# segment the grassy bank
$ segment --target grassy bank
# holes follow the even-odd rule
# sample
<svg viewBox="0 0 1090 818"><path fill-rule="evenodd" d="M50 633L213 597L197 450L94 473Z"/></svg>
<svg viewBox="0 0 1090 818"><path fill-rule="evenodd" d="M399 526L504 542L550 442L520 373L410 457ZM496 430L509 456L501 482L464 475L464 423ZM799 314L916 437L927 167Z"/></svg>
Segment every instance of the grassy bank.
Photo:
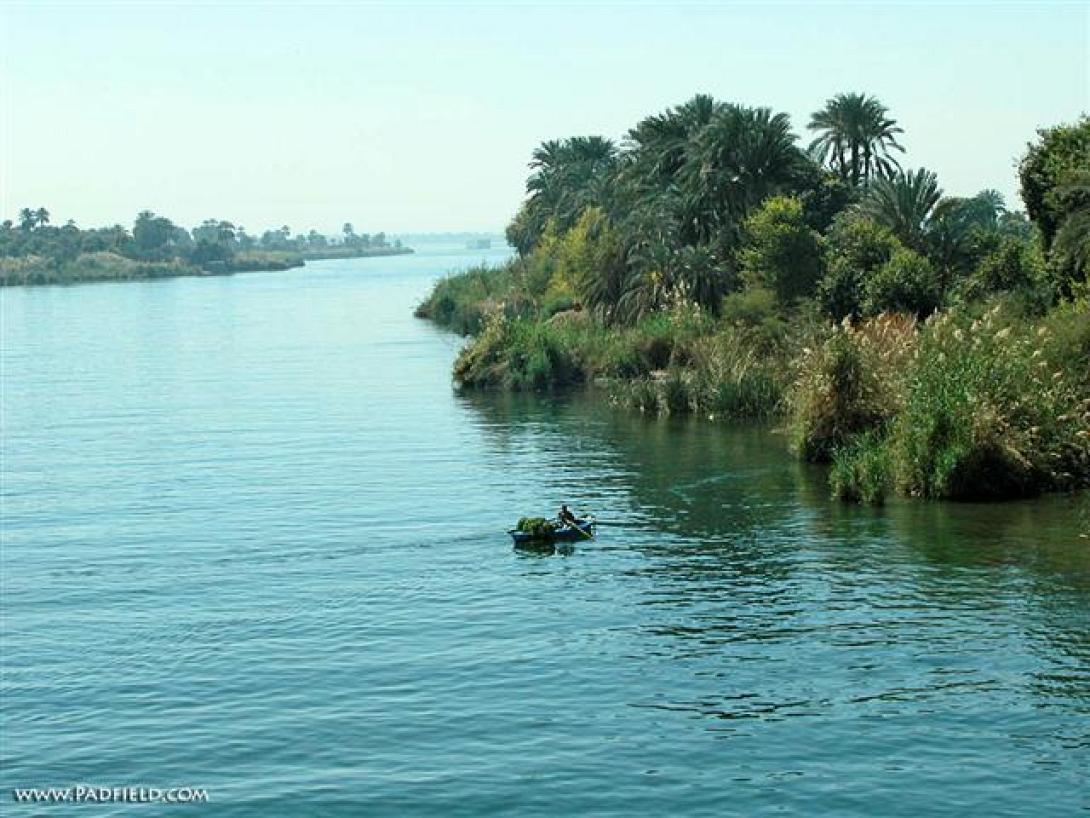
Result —
<svg viewBox="0 0 1090 818"><path fill-rule="evenodd" d="M388 246L367 248L339 245L322 248L301 250L298 254L305 260L320 260L350 258L357 258L380 257L410 254L416 252L411 248L400 246Z"/></svg>
<svg viewBox="0 0 1090 818"><path fill-rule="evenodd" d="M908 314L887 313L854 322L832 322L802 308L786 315L776 314L766 293L728 296L718 317L690 306L651 315L629 326L608 326L583 309L551 310L522 290L517 262L495 270L477 269L439 283L417 314L472 337L455 362L454 377L463 387L544 390L595 384L615 403L654 415L696 414L713 419L763 418L785 426L792 448L805 460L829 463L832 493L847 501L882 503L889 494L964 500L1008 499L1090 486L1090 303L1085 298L1064 302L1042 315L1028 313L1016 298L949 308L922 321Z"/></svg>
<svg viewBox="0 0 1090 818"><path fill-rule="evenodd" d="M116 253L104 252L84 253L66 260L41 256L0 257L0 286L38 285L157 279L173 277L257 271L280 271L303 266L304 260L299 254L273 251L255 251L238 253L228 261L213 261L200 265L177 259L162 261L148 261L131 259Z"/></svg>
<svg viewBox="0 0 1090 818"><path fill-rule="evenodd" d="M136 261L111 252L84 253L70 260L61 260L40 256L0 257L0 286L63 284L97 281L118 281L161 278L199 274L199 267L178 260L164 261Z"/></svg>

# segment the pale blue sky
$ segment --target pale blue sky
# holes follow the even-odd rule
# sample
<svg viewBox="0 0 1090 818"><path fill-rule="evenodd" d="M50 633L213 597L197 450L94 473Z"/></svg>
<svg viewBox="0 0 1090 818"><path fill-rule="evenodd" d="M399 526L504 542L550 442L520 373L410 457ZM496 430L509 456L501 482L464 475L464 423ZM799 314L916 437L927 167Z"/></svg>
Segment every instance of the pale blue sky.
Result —
<svg viewBox="0 0 1090 818"><path fill-rule="evenodd" d="M501 229L521 201L528 156L543 139L594 132L619 139L639 118L700 93L786 111L805 141L807 116L836 91L867 91L881 97L906 130L907 164L935 169L946 192L964 194L994 186L1012 200L1017 192L1014 164L1036 127L1071 120L1090 107L1090 2L861 3L543 4L405 5L269 3L16 3L0 1L0 69L3 117L0 126L0 211L9 218L22 206L47 206L57 222L74 217L81 225L130 221L147 207L189 226L209 216L239 221L252 231L280 224L335 232L346 219L366 231Z"/></svg>

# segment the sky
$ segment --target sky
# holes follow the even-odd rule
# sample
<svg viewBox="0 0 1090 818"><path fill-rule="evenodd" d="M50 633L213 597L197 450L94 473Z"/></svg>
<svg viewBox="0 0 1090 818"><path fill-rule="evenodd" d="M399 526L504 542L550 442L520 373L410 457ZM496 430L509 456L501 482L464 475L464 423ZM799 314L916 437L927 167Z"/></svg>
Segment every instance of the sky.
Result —
<svg viewBox="0 0 1090 818"><path fill-rule="evenodd" d="M994 187L1018 207L1015 165L1037 128L1071 120L1090 109L1090 2L868 2L451 4L65 2L0 0L0 215L13 219L22 206L48 207L55 223L130 224L138 211L149 208L189 227L209 217L232 220L254 233L286 223L295 231L337 232L346 220L361 232L501 230L522 201L529 154L542 140L584 134L621 138L639 119L704 92L721 99L787 111L804 143L809 115L837 92L862 91L878 96L905 130L906 166L932 168L948 194L963 195Z"/></svg>

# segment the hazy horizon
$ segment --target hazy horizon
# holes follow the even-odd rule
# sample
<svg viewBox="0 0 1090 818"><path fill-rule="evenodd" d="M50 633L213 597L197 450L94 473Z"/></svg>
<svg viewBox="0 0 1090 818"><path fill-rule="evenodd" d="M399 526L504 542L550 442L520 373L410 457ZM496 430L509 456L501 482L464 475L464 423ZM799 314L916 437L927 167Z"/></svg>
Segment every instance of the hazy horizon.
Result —
<svg viewBox="0 0 1090 818"><path fill-rule="evenodd" d="M863 91L877 95L905 129L906 167L929 167L949 195L997 188L1012 208L1020 208L1014 165L1037 128L1073 119L1090 107L1090 7L1082 3L975 3L962 4L826 4L428 6L94 4L14 3L0 9L3 124L0 128L1 218L14 218L23 206L47 206L55 223L130 224L138 211L149 208L189 227L209 217L233 220L253 233L281 225L335 234L346 220L367 233L500 232L522 200L529 152L544 139L595 133L618 139L641 118L706 91L722 99L787 111L804 145L809 114L836 92Z"/></svg>

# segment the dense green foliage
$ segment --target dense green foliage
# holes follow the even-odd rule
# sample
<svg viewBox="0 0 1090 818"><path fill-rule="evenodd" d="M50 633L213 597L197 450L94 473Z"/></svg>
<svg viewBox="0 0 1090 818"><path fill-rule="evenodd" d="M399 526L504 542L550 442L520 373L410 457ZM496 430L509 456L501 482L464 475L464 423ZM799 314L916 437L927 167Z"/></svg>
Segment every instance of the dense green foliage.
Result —
<svg viewBox="0 0 1090 818"><path fill-rule="evenodd" d="M534 518L520 518L517 523L516 528L517 531L528 534L535 538L546 539L550 538L556 531L558 527L555 522L544 518L536 517Z"/></svg>
<svg viewBox="0 0 1090 818"><path fill-rule="evenodd" d="M1077 123L1039 130L1039 142L1030 144L1019 168L1022 195L1028 213L1038 227L1045 251L1054 251L1052 258L1056 276L1067 290L1076 282L1085 282L1090 264L1090 117L1083 116Z"/></svg>
<svg viewBox="0 0 1090 818"><path fill-rule="evenodd" d="M9 220L0 224L0 285L67 283L83 281L144 279L197 274L286 269L303 265L305 259L380 255L408 252L398 241L388 244L384 234L358 236L346 223L343 238L336 244L312 230L309 235L290 238L289 228L266 232L260 239L249 235L243 228L226 221L210 219L189 231L174 224L171 220L145 210L138 215L131 231L120 225L82 230L71 221L60 227L50 225L50 213L44 208L23 208L17 225Z"/></svg>
<svg viewBox="0 0 1090 818"><path fill-rule="evenodd" d="M1090 306L1085 301L1055 312L1046 323L1024 319L998 304L976 317L968 310L954 309L932 318L920 332L879 344L880 355L869 348L877 322L846 329L822 348L822 357L867 362L834 388L807 380L799 384L792 426L801 451L834 459L833 490L844 499L880 501L889 485L915 496L971 500L1001 499L1090 486L1090 381L1087 377ZM838 437L829 434L830 417L840 424ZM835 400L852 405L832 407Z"/></svg>
<svg viewBox="0 0 1090 818"><path fill-rule="evenodd" d="M1043 132L1021 165L1023 189L1032 220L1006 208L1000 194L988 189L968 197L946 196L930 170L903 170L894 158L901 130L878 100L858 93L830 99L808 124L816 136L807 152L799 147L786 115L700 97L639 122L619 146L602 138L582 137L545 143L534 155L526 200L507 232L520 255L499 269L481 268L441 281L417 313L473 336L455 363L455 377L465 387L499 386L523 391L603 381L616 401L656 415L695 413L712 417L785 417L793 446L806 459L833 463L831 482L838 497L880 503L890 491L926 497L992 499L1090 485L1090 316L1083 290L1090 251L1090 167L1085 160L1087 120Z"/></svg>

